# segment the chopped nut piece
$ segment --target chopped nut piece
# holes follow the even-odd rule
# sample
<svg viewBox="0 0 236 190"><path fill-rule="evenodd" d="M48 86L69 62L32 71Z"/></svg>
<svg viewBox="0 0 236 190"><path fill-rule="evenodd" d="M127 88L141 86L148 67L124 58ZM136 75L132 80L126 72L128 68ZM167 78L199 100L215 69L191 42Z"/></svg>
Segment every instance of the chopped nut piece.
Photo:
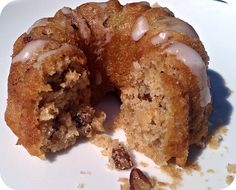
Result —
<svg viewBox="0 0 236 190"><path fill-rule="evenodd" d="M96 133L95 131L103 132L103 123L105 119L106 116L104 112L98 111L93 109L89 107L86 107L82 109L77 113L75 117L74 115L74 120L76 124L76 127L79 132L81 136L89 138L93 136L94 133Z"/></svg>
<svg viewBox="0 0 236 190"><path fill-rule="evenodd" d="M118 143L116 144L112 147L111 156L111 162L114 163L115 168L120 170L131 169L129 168L133 167L133 163L130 156L128 152L122 144Z"/></svg>
<svg viewBox="0 0 236 190"><path fill-rule="evenodd" d="M147 177L148 176L144 175L142 171L137 168L133 168L130 174L130 190L151 190L151 186L152 187L151 183Z"/></svg>
<svg viewBox="0 0 236 190"><path fill-rule="evenodd" d="M229 185L233 182L234 178L235 177L231 175L227 175L226 178L226 183Z"/></svg>

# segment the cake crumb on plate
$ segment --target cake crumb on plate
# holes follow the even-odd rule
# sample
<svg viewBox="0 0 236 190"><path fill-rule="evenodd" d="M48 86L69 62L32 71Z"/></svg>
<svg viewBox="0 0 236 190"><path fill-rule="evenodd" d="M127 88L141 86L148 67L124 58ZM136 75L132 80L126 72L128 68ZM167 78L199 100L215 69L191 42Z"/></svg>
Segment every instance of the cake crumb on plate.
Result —
<svg viewBox="0 0 236 190"><path fill-rule="evenodd" d="M177 187L181 184L182 178L182 170L176 166L174 165L168 164L170 165L161 166L161 170L168 174L171 178L172 176L172 180L173 180L171 184L169 185L170 189L177 189Z"/></svg>
<svg viewBox="0 0 236 190"><path fill-rule="evenodd" d="M82 183L80 184L78 184L77 189L78 190L84 189L85 185Z"/></svg>
<svg viewBox="0 0 236 190"><path fill-rule="evenodd" d="M90 175L93 174L89 171L80 171L80 174L83 175Z"/></svg>
<svg viewBox="0 0 236 190"><path fill-rule="evenodd" d="M208 168L207 173L215 173L215 170L213 169L209 169Z"/></svg>
<svg viewBox="0 0 236 190"><path fill-rule="evenodd" d="M236 164L232 164L228 163L227 168L228 173L236 173Z"/></svg>
<svg viewBox="0 0 236 190"><path fill-rule="evenodd" d="M130 190L129 179L127 178L122 177L118 179L118 183L119 182L123 183L120 185L120 190Z"/></svg>
<svg viewBox="0 0 236 190"><path fill-rule="evenodd" d="M193 162L193 163L188 164L184 167L184 171L188 174L190 174L194 171L201 171L201 168L197 162Z"/></svg>
<svg viewBox="0 0 236 190"><path fill-rule="evenodd" d="M150 165L148 163L141 161L139 164L143 167L148 167Z"/></svg>
<svg viewBox="0 0 236 190"><path fill-rule="evenodd" d="M226 136L228 131L228 129L226 127L222 126L220 127L212 134L208 136L208 145L211 149L215 149L215 150L219 148L220 144L223 139L223 136L222 135Z"/></svg>

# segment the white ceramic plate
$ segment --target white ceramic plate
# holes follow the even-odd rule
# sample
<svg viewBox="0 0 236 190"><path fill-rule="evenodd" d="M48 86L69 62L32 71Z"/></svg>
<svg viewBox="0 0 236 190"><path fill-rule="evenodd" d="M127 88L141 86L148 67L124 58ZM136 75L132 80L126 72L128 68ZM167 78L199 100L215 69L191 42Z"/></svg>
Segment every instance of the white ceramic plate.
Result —
<svg viewBox="0 0 236 190"><path fill-rule="evenodd" d="M129 172L112 171L107 168L107 158L102 156L99 149L90 143L82 143L78 144L69 150L56 155L49 160L43 161L35 157L31 157L22 146L15 146L16 138L6 125L4 118L4 113L6 105L7 93L7 79L11 61L12 45L19 35L26 31L33 22L40 18L44 17L53 16L56 11L64 6L68 6L73 8L87 1L69 0L62 0L58 1L46 0L37 1L29 0L18 0L12 2L5 7L0 17L0 68L1 72L0 77L0 147L0 173L3 180L8 186L16 190L50 190L54 189L61 190L76 190L79 184L84 184L84 189L93 190L97 189L102 190L116 190L120 189L119 177L129 177ZM211 76L214 111L212 119L214 125L215 123L222 122L228 130L227 135L223 135L223 139L218 150L213 150L209 148L204 149L197 158L202 172L194 172L190 175L183 175L182 185L178 189L202 190L211 187L212 190L219 190L227 186L225 179L228 174L226 169L227 163L236 163L236 148L235 144L236 134L236 116L234 110L236 103L236 77L235 73L236 69L235 59L236 29L236 14L231 5L218 2L211 0L181 0L160 0L159 4L166 6L175 13L176 16L190 23L197 31L206 48L211 59L209 75ZM152 161L140 154L136 153L138 162L143 161L149 163L149 167L138 166L152 176L155 175L159 179L166 180L166 176L163 172L156 168ZM109 102L103 102L100 106L104 108L111 118L118 112L118 104L114 99L110 98ZM207 169L214 169L215 173L208 173ZM116 133L116 137L123 136L123 133ZM227 87L233 92L230 96L228 92ZM151 5L156 2L150 0ZM131 1L120 1L124 3ZM107 124L112 123L109 120Z"/></svg>

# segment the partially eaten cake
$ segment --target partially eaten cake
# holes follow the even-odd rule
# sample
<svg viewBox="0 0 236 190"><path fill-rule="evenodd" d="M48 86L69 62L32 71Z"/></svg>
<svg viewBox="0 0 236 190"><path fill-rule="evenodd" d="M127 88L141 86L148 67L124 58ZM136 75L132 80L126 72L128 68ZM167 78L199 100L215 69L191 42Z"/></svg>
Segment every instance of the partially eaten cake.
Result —
<svg viewBox="0 0 236 190"><path fill-rule="evenodd" d="M28 31L22 34L16 41L13 48L12 63L8 83L8 103L5 115L6 122L19 139L17 144L22 144L28 151L32 155L43 158L47 152L55 152L69 147L82 138L90 138L105 132L103 125L106 116L103 111L94 109L94 102L98 102L107 92L118 92L122 104L120 113L115 123L116 127L124 129L130 148L140 151L160 165L165 165L170 159L175 160L176 164L183 166L187 162L189 148L191 144L203 145L208 131L208 116L211 110L211 98L206 70L208 65L208 56L197 34L189 24L175 17L173 13L166 8L158 7L152 8L147 2L130 3L123 6L116 0L111 0L105 3L86 3L73 10L66 7L58 11L54 17L41 19L33 24Z"/></svg>

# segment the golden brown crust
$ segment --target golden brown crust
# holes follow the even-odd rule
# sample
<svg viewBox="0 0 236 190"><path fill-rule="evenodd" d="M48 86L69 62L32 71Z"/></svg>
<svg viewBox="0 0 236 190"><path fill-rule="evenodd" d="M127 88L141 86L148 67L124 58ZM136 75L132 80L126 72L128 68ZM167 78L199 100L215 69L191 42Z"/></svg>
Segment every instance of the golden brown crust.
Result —
<svg viewBox="0 0 236 190"><path fill-rule="evenodd" d="M43 62L40 69L36 67L34 61L27 61L26 65L21 62L17 62L12 64L8 81L8 104L5 116L7 123L11 128L15 134L19 137L18 144L21 144L26 147L30 154L38 156L43 156L44 153L40 149L42 145L43 141L45 137L39 129L39 103L42 98L42 94L52 91L52 88L49 84L45 83L45 75L49 73L54 71L56 68L52 60L59 59L59 57L52 57L48 60ZM80 60L85 60L83 53L78 50L69 49L71 50L64 52L64 56L77 56L79 62L84 62ZM53 47L58 47L61 45L54 41L50 41L48 45L44 49L44 51L48 51Z"/></svg>

